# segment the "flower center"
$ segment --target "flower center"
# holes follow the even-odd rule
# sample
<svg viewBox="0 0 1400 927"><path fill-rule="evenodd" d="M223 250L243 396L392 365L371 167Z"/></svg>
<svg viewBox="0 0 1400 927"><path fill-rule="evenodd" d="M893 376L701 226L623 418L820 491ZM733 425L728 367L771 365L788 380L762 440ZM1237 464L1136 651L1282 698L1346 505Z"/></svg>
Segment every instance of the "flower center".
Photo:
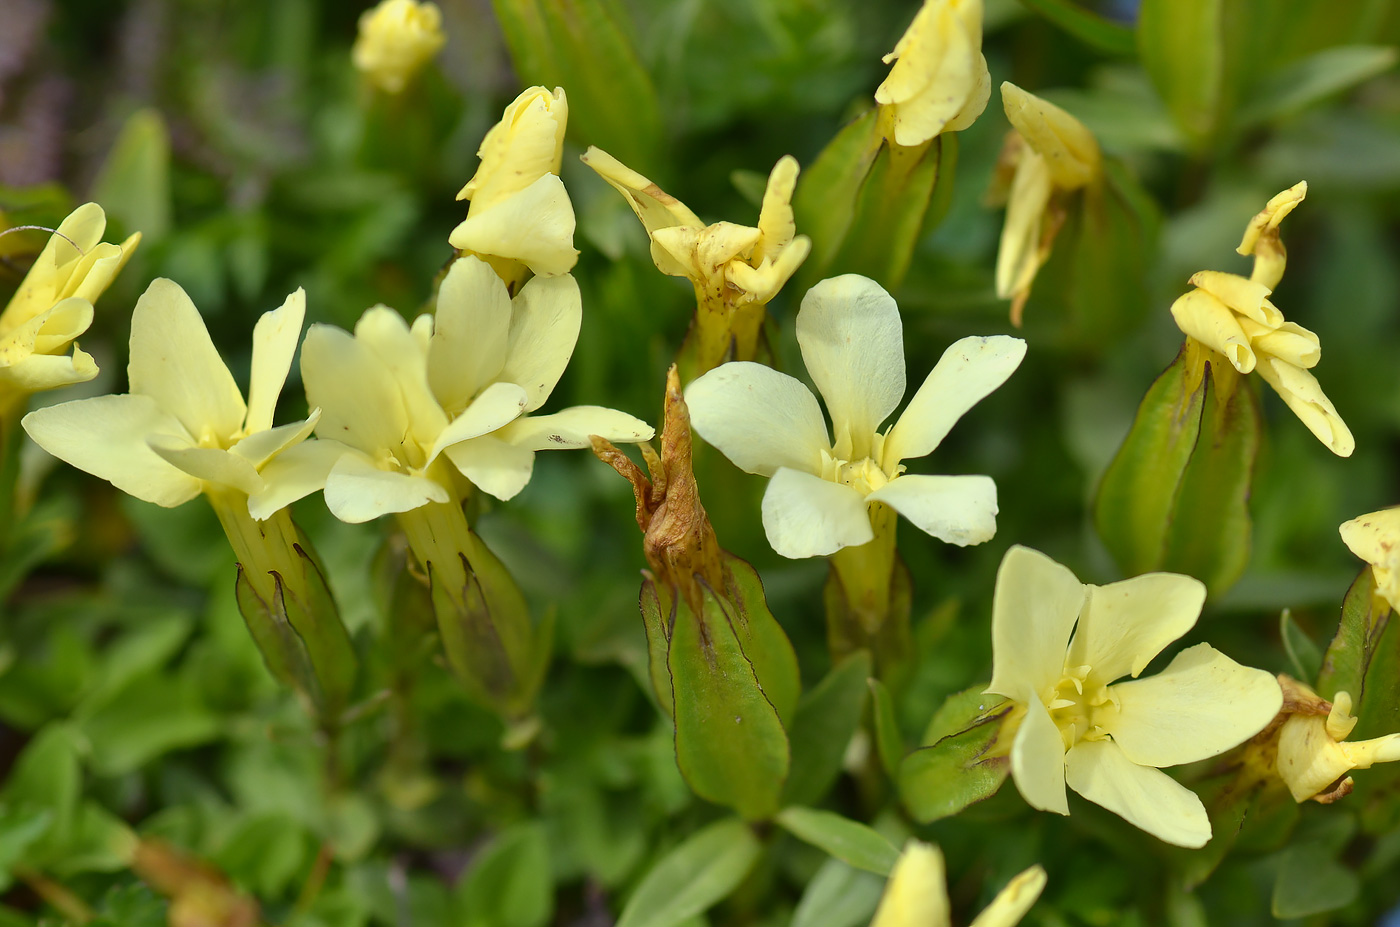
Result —
<svg viewBox="0 0 1400 927"><path fill-rule="evenodd" d="M1085 683L1092 667L1086 665L1079 667L1065 667L1065 674L1044 701L1061 734L1066 750L1083 740L1102 740L1108 737L1106 730L1097 722L1096 716L1106 706L1115 711L1120 707L1110 685Z"/></svg>
<svg viewBox="0 0 1400 927"><path fill-rule="evenodd" d="M865 495L879 489L904 471L904 467L896 462L891 471L884 468L877 462L882 455L884 436L876 432L871 443L873 447L871 456L847 460L836 456L844 450L839 444L832 452L822 451L822 478L849 486Z"/></svg>

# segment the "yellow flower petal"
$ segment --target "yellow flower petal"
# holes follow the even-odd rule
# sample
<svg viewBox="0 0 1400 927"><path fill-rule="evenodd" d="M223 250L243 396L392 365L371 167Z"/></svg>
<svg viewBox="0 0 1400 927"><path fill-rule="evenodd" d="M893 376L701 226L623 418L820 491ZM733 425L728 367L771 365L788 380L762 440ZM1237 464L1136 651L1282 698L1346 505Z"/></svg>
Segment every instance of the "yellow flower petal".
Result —
<svg viewBox="0 0 1400 927"><path fill-rule="evenodd" d="M997 895L989 906L973 920L970 927L1011 927L1018 923L1034 904L1042 892L1047 880L1045 870L1037 864L1025 870L1012 879Z"/></svg>
<svg viewBox="0 0 1400 927"><path fill-rule="evenodd" d="M260 472L265 464L280 454L306 440L313 432L320 419L320 409L313 409L311 415L306 419L255 432L240 440L231 447L230 451L246 459Z"/></svg>
<svg viewBox="0 0 1400 927"><path fill-rule="evenodd" d="M473 209L448 237L453 247L466 252L518 260L536 274L551 276L568 273L576 263L579 252L572 244L576 221L571 201L558 175L545 174L523 189L483 209Z"/></svg>
<svg viewBox="0 0 1400 927"><path fill-rule="evenodd" d="M148 439L148 444L154 452L171 465L199 480L233 488L247 494L259 493L264 489L264 483L257 470L246 458L223 449L194 446L185 440L162 435Z"/></svg>
<svg viewBox="0 0 1400 927"><path fill-rule="evenodd" d="M341 329L320 324L311 326L304 340L301 357L301 370L308 403L322 412L316 431L319 437L339 441L370 454L395 446L404 438L408 428L408 416L397 384L390 370L369 348Z"/></svg>
<svg viewBox="0 0 1400 927"><path fill-rule="evenodd" d="M1030 148L1043 157L1054 185L1062 190L1073 190L1085 186L1101 174L1101 156L1098 144L1089 130L1077 119L1062 109L1008 82L1003 82L1001 88L1005 112L1012 125Z"/></svg>
<svg viewBox="0 0 1400 927"><path fill-rule="evenodd" d="M1106 709L1096 718L1131 761L1140 764L1161 767L1193 762L1223 753L1255 735L1276 716L1282 704L1282 692L1275 678L1265 671L1242 666L1203 642L1181 652L1162 672L1147 678L1121 683L1110 688L1120 708L1116 711Z"/></svg>
<svg viewBox="0 0 1400 927"><path fill-rule="evenodd" d="M534 452L528 448L509 443L494 435L486 435L446 447L445 455L467 479L485 492L502 501L511 499L527 485L532 475Z"/></svg>
<svg viewBox="0 0 1400 927"><path fill-rule="evenodd" d="M1012 776L1019 792L1031 807L1064 815L1069 814L1066 791L1065 748L1060 732L1051 718L1046 708L1037 697L1031 697L1026 703L1026 713L1015 733L1010 756Z"/></svg>
<svg viewBox="0 0 1400 927"><path fill-rule="evenodd" d="M512 320L512 303L505 284L488 264L472 256L466 256L453 262L439 289L433 331L427 354L427 373L432 392L441 407L451 413L460 412L482 388L502 372Z"/></svg>
<svg viewBox="0 0 1400 927"><path fill-rule="evenodd" d="M1223 302L1204 289L1192 289L1177 299L1171 307L1171 313L1182 332L1225 356L1240 373L1249 373L1255 369L1257 358L1238 319Z"/></svg>
<svg viewBox="0 0 1400 927"><path fill-rule="evenodd" d="M1081 795L1126 819L1130 823L1170 844L1193 848L1203 846L1211 838L1211 826L1203 805L1195 794L1158 769L1132 763L1114 742L1107 740L1081 742L1066 755L1065 773L1067 784Z"/></svg>
<svg viewBox="0 0 1400 927"><path fill-rule="evenodd" d="M963 546L985 543L995 535L997 507L995 482L988 476L940 476L917 474L903 474L866 496L867 503L880 502L889 505L924 532L947 543Z"/></svg>
<svg viewBox="0 0 1400 927"><path fill-rule="evenodd" d="M249 514L256 520L264 520L294 502L312 493L323 489L330 472L342 455L359 453L346 445L330 440L312 440L293 445L269 460L260 470L264 483L264 491L249 496Z"/></svg>
<svg viewBox="0 0 1400 927"><path fill-rule="evenodd" d="M1271 289L1258 282L1234 274L1215 271L1199 271L1190 278L1189 284L1207 291L1233 311L1268 329L1277 329L1284 321L1283 315L1268 299Z"/></svg>
<svg viewBox="0 0 1400 927"><path fill-rule="evenodd" d="M380 305L367 310L355 324L355 340L369 348L391 374L395 380L407 414L409 434L422 446L431 445L441 430L448 425L448 417L434 396L429 386L427 358L418 339L414 337L403 317L393 309Z"/></svg>
<svg viewBox="0 0 1400 927"><path fill-rule="evenodd" d="M1340 537L1353 554L1371 564L1379 594L1394 608L1400 600L1400 506L1363 515L1340 525Z"/></svg>
<svg viewBox="0 0 1400 927"><path fill-rule="evenodd" d="M428 464L447 448L460 442L494 432L519 417L528 401L525 391L516 384L500 382L489 385L460 415L438 433L427 458Z"/></svg>
<svg viewBox="0 0 1400 927"><path fill-rule="evenodd" d="M1320 342L1316 334L1294 323L1285 321L1277 328L1270 330L1257 325L1248 319L1241 319L1241 325L1257 355L1273 357L1288 364L1306 369L1316 366L1320 359Z"/></svg>
<svg viewBox="0 0 1400 927"><path fill-rule="evenodd" d="M794 559L828 555L844 547L858 546L872 540L874 536L864 497L853 488L801 471L781 467L772 475L762 501L762 518L768 541L778 555Z"/></svg>
<svg viewBox="0 0 1400 927"><path fill-rule="evenodd" d="M946 877L943 855L938 847L911 838L905 845L891 873L870 927L947 927L951 924L949 904L945 883Z"/></svg>
<svg viewBox="0 0 1400 927"><path fill-rule="evenodd" d="M894 142L902 146L920 146L943 131L954 118L966 124L969 99L977 97L985 61L981 58L982 0L927 0L885 62L895 61L888 76L875 93L877 102L889 108L894 128Z"/></svg>
<svg viewBox="0 0 1400 927"><path fill-rule="evenodd" d="M1024 302L1035 276L1048 253L1042 246L1043 225L1053 186L1050 172L1044 158L1033 151L1023 149L1014 174L1008 200L1006 216L999 244L995 274L996 292L999 298Z"/></svg>
<svg viewBox="0 0 1400 927"><path fill-rule="evenodd" d="M530 185L543 175L560 171L568 114L567 98L563 88L556 87L552 93L541 85L525 89L506 109L500 121L488 131L478 151L481 163L473 177L456 196L458 200L469 199L473 210L488 208Z"/></svg>
<svg viewBox="0 0 1400 927"><path fill-rule="evenodd" d="M1024 702L1037 701L1040 693L1055 685L1060 678L1071 633L1086 602L1087 589L1070 570L1040 552L1021 546L1012 546L1004 557L998 571L994 593L992 625L993 639L993 675L987 691Z"/></svg>
<svg viewBox="0 0 1400 927"><path fill-rule="evenodd" d="M221 447L242 429L246 411L243 395L212 342L201 316L182 288L168 279L156 278L138 301L132 315L128 376L131 393L153 397L162 409L177 417L197 443L218 442Z"/></svg>
<svg viewBox="0 0 1400 927"><path fill-rule="evenodd" d="M764 365L752 362L732 362L717 367L697 378L684 392L694 430L738 467L747 472L769 477L780 468L789 468L820 475L822 452L831 449L826 427L816 396L800 381Z"/></svg>
<svg viewBox="0 0 1400 927"><path fill-rule="evenodd" d="M623 195L650 235L658 229L676 226L704 227L704 223L682 203L641 174L625 166L618 160L597 147L590 147L580 159ZM672 273L662 267L662 273Z"/></svg>
<svg viewBox="0 0 1400 927"><path fill-rule="evenodd" d="M571 275L554 277L536 277L528 281L512 301L510 327L504 365L499 373L499 379L520 385L529 397L524 412L531 412L543 405L561 377L575 348L582 320L581 296L577 283Z"/></svg>
<svg viewBox="0 0 1400 927"><path fill-rule="evenodd" d="M780 159L770 173L765 190L757 226L761 236L757 244L756 258L774 260L797 233L791 201L799 172L798 162L790 154Z"/></svg>
<svg viewBox="0 0 1400 927"><path fill-rule="evenodd" d="M451 500L445 488L430 479L377 468L361 454L342 454L335 462L326 479L324 495L328 508L340 520L352 524L365 522L385 514L409 511L432 502L446 503Z"/></svg>
<svg viewBox="0 0 1400 927"><path fill-rule="evenodd" d="M1088 599L1065 661L1070 666L1092 666L1092 682L1103 685L1130 674L1135 678L1164 649L1196 624L1206 597L1205 584L1189 576L1167 573L1151 573L1103 586L1087 585Z"/></svg>
<svg viewBox="0 0 1400 927"><path fill-rule="evenodd" d="M305 315L305 291L299 288L288 296L281 307L263 314L254 327L251 371L249 387L245 432L251 434L271 428L277 401L290 369L300 337Z"/></svg>
<svg viewBox="0 0 1400 927"><path fill-rule="evenodd" d="M152 397L137 395L106 395L42 408L26 415L22 423L29 436L49 453L75 467L112 483L115 487L141 500L171 508L200 494L201 482L162 459L147 443L153 437L170 436L191 444L191 437L173 415L161 409Z"/></svg>
<svg viewBox="0 0 1400 927"><path fill-rule="evenodd" d="M1323 393L1320 384L1309 371L1274 358L1265 358L1258 368L1260 375L1269 383L1309 430L1336 455L1349 458L1355 447L1354 438L1332 404Z"/></svg>
<svg viewBox="0 0 1400 927"><path fill-rule="evenodd" d="M412 77L434 57L446 41L441 29L441 14L434 3L419 3L415 0L385 0L362 14L359 20L359 32L351 55L356 68L367 75L379 88L389 93L400 93Z"/></svg>
<svg viewBox="0 0 1400 927"><path fill-rule="evenodd" d="M500 430L497 436L508 443L535 451L554 449L574 449L591 447L591 436L595 435L613 443L634 443L648 440L654 436L654 429L644 422L624 412L599 406L586 405L572 407L547 415L529 416L517 419Z"/></svg>

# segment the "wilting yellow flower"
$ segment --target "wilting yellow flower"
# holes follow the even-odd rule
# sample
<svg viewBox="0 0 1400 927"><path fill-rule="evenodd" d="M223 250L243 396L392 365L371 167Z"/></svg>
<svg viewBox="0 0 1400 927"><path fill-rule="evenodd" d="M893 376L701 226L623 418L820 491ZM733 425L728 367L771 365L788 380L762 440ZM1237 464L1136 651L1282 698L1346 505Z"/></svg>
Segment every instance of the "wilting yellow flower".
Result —
<svg viewBox="0 0 1400 927"><path fill-rule="evenodd" d="M1102 176L1101 155L1097 142L1087 128L1067 112L1005 81L1001 86L1005 111L1013 127L1003 154L1004 166L1013 170L996 268L997 297L1012 300L1012 322L1018 326L1035 277L1049 256L1055 236L1063 223L1071 194L1098 180Z"/></svg>
<svg viewBox="0 0 1400 927"><path fill-rule="evenodd" d="M950 906L945 884L945 863L940 848L911 838L906 844L892 872L870 927L951 927ZM1020 873L998 893L991 903L972 923L972 927L1010 927L1017 924L1038 898L1046 882L1045 870L1037 864Z"/></svg>
<svg viewBox="0 0 1400 927"><path fill-rule="evenodd" d="M453 230L448 240L455 249L484 258L509 283L521 278L513 266L518 262L536 274L552 276L568 273L577 261L578 252L573 246L575 217L571 202L559 176L568 115L567 97L561 87L551 92L539 86L524 90L506 109L501 120L485 136L478 152L481 162L473 178L460 191L457 198L470 200L468 217Z"/></svg>
<svg viewBox="0 0 1400 927"><path fill-rule="evenodd" d="M881 108L882 124L890 126L891 142L906 147L919 146L945 131L957 131L967 128L985 109L990 94L990 76L982 49L983 0L927 0L893 50L882 59L887 64L894 62L891 71L874 95Z"/></svg>
<svg viewBox="0 0 1400 927"><path fill-rule="evenodd" d="M1174 302L1171 311L1182 332L1225 356L1240 373L1258 372L1313 434L1338 456L1347 457L1355 450L1354 438L1310 370L1320 359L1320 341L1313 332L1286 320L1269 298L1283 274L1287 256L1278 232L1278 225L1306 196L1306 181L1272 198L1263 210L1250 221L1238 253L1256 257L1251 277L1215 271L1202 271L1189 278L1193 289Z"/></svg>
<svg viewBox="0 0 1400 927"><path fill-rule="evenodd" d="M998 572L993 605L993 678L987 690L1016 702L1015 729L1010 756L1012 776L1028 805L1068 815L1065 785L1169 844L1202 847L1212 835L1207 813L1196 795L1159 769L1218 755L1258 733L1276 716L1283 701L1279 685L1269 673L1240 665L1204 643L1182 651L1158 676L1116 683L1122 676L1137 676L1169 644L1194 626L1205 598L1205 586L1193 577L1156 572L1102 587L1080 583L1068 569L1040 553L1017 545L1008 551Z"/></svg>
<svg viewBox="0 0 1400 927"><path fill-rule="evenodd" d="M1344 544L1357 556L1370 563L1376 586L1376 593L1393 609L1400 611L1400 507L1393 507L1357 517L1341 525L1339 531Z"/></svg>
<svg viewBox="0 0 1400 927"><path fill-rule="evenodd" d="M75 347L71 356L65 353L71 343L89 327L93 316L93 302L106 290L141 241L139 232L132 235L119 246L101 241L107 220L101 206L90 202L73 211L57 228L0 316L0 413L28 394L92 379L98 370L90 355Z"/></svg>
<svg viewBox="0 0 1400 927"><path fill-rule="evenodd" d="M589 447L591 434L615 441L647 440L654 430L629 414L594 406L578 406L548 415L528 416L545 402L568 364L582 322L579 289L571 276L533 278L512 300L500 278L484 262L468 256L453 263L440 288L435 316L421 314L411 328L396 311L380 305L365 312L352 335L331 325L312 325L303 345L301 365L308 400L322 410L317 434L347 446L326 477L325 498L334 515L351 523L462 498L462 477L496 498L510 499L529 482L536 450Z"/></svg>
<svg viewBox="0 0 1400 927"><path fill-rule="evenodd" d="M734 359L749 360L755 356L766 306L807 257L812 246L808 236L797 235L791 202L799 168L792 156L780 158L769 177L756 228L723 222L705 225L690 209L643 176L598 148L590 148L582 159L622 195L644 225L651 242L651 257L659 270L668 275L688 278L694 286L697 302L697 333L700 340L700 371L708 370L731 353Z"/></svg>
<svg viewBox="0 0 1400 927"><path fill-rule="evenodd" d="M877 283L854 274L824 280L807 292L796 320L797 337L809 374L825 400L835 433L833 442L815 396L800 381L758 363L728 362L696 379L685 392L695 430L743 471L771 477L761 508L769 544L782 556L797 558L825 555L874 540L869 507L880 502L907 516L918 528L946 542L962 545L982 543L995 535L996 489L990 477L905 474L902 461L930 454L964 413L1008 378L1025 354L1025 342L1008 336L968 337L949 347L894 425L882 433L879 428L902 400L906 386L901 320L894 300Z"/></svg>
<svg viewBox="0 0 1400 927"><path fill-rule="evenodd" d="M352 50L352 60L356 68L366 75L377 87L389 93L400 93L407 84L441 49L446 40L441 28L441 15L437 6L431 2L421 3L416 0L383 0L378 5L362 14L359 20L359 32Z"/></svg>
<svg viewBox="0 0 1400 927"><path fill-rule="evenodd" d="M1284 710L1288 713L1278 733L1277 771L1298 803L1311 799L1328 804L1351 793L1353 781L1348 774L1352 769L1364 769L1380 762L1400 761L1400 733L1358 742L1345 742L1359 719L1351 715L1352 699L1347 692L1337 692L1330 704L1305 685L1287 677L1279 677L1287 696Z"/></svg>

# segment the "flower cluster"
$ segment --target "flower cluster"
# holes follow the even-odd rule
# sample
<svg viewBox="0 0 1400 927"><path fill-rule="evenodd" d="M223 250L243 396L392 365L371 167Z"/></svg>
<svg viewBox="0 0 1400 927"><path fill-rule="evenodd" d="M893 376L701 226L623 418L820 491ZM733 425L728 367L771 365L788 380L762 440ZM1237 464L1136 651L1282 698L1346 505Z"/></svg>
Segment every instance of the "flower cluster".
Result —
<svg viewBox="0 0 1400 927"><path fill-rule="evenodd" d="M1251 277L1215 271L1200 271L1188 281L1194 288L1175 301L1170 311L1183 333L1220 353L1243 375L1256 370L1318 439L1338 456L1349 457L1356 446L1352 435L1310 370L1320 359L1320 342L1313 332L1287 320L1269 298L1283 276L1287 256L1278 233L1279 223L1306 197L1307 185L1304 181L1270 199L1265 208L1249 222L1238 253L1256 258Z"/></svg>

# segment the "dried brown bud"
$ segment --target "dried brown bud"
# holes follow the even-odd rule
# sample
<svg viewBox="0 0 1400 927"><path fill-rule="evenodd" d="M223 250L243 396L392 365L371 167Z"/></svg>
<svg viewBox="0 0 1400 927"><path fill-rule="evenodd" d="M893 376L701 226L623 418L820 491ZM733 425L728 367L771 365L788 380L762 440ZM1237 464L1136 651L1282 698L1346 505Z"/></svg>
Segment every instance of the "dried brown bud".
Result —
<svg viewBox="0 0 1400 927"><path fill-rule="evenodd" d="M594 435L592 439L594 453L631 482L636 500L636 518L644 536L644 554L657 580L679 590L697 613L701 610L701 594L697 576L714 588L725 588L721 550L701 502L692 467L692 440L689 414L681 391L677 369L674 365L668 370L660 455L647 444L640 445L651 478L611 443Z"/></svg>

